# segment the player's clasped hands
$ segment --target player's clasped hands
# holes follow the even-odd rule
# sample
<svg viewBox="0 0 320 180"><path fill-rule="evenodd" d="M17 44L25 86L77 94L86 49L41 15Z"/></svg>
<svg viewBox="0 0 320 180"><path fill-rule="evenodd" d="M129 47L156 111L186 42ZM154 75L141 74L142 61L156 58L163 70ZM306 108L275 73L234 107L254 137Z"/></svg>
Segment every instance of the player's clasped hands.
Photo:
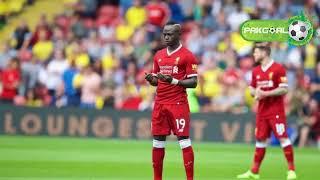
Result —
<svg viewBox="0 0 320 180"><path fill-rule="evenodd" d="M158 79L160 79L162 81L170 83L172 82L173 77L169 75L165 75L161 73L158 73L157 75Z"/></svg>
<svg viewBox="0 0 320 180"><path fill-rule="evenodd" d="M265 93L262 89L261 91L261 88L258 87L255 92L255 98L256 100L260 100L264 98L265 97Z"/></svg>
<svg viewBox="0 0 320 180"><path fill-rule="evenodd" d="M159 73L155 76L151 73L146 73L145 71L145 79L149 82L151 82L153 79L155 77L164 82L171 83L173 79L173 77L169 75L165 75L161 73Z"/></svg>
<svg viewBox="0 0 320 180"><path fill-rule="evenodd" d="M153 76L151 73L146 73L145 71L145 79L150 82L151 80L152 82Z"/></svg>

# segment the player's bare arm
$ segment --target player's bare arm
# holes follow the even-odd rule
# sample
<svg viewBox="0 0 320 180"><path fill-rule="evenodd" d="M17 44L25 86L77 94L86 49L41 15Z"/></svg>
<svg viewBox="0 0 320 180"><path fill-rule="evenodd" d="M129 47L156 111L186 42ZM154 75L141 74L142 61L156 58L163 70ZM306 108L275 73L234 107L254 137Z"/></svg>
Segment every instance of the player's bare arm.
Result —
<svg viewBox="0 0 320 180"><path fill-rule="evenodd" d="M159 80L175 85L177 85L181 86L185 88L195 88L197 85L197 78L196 76L181 80L176 79L169 75L166 75L159 73L158 72L157 76Z"/></svg>
<svg viewBox="0 0 320 180"><path fill-rule="evenodd" d="M179 85L186 88L196 88L197 84L197 77L195 76L193 77L192 77L182 80L179 81L178 84Z"/></svg>
<svg viewBox="0 0 320 180"><path fill-rule="evenodd" d="M280 96L286 94L288 92L288 88L286 87L279 87L275 89L270 91L264 91L259 88L257 88L255 94L255 98L259 100L265 98L265 97L276 96Z"/></svg>
<svg viewBox="0 0 320 180"><path fill-rule="evenodd" d="M145 73L145 78L149 83L149 84L153 86L157 86L158 84L158 77L153 75L152 73Z"/></svg>

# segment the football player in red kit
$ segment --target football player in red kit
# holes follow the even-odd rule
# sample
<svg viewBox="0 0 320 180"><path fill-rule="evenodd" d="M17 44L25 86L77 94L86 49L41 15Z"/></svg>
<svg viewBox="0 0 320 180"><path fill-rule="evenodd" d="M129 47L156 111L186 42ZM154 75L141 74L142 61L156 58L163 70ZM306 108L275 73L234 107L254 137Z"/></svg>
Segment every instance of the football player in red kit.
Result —
<svg viewBox="0 0 320 180"><path fill-rule="evenodd" d="M256 63L260 64L254 68L252 72L252 81L250 86L251 94L259 102L256 117L256 128L255 132L256 138L256 146L253 163L251 169L245 173L237 176L240 179L247 179L251 178L255 179L259 179L259 168L264 157L267 145L267 141L272 131L280 141L286 159L288 164L288 168L287 179L296 179L293 149L292 145L286 131L287 127L286 120L284 102L283 98L288 91L288 87L285 68L281 64L277 63L272 59L270 57L271 49L269 43L257 43L254 48L253 56Z"/></svg>
<svg viewBox="0 0 320 180"><path fill-rule="evenodd" d="M164 26L162 38L167 47L159 51L154 55L153 62L153 72L146 74L145 79L152 85L157 87L155 102L152 114L151 127L153 138L152 161L153 164L154 180L161 180L162 178L163 161L165 153L165 146L166 136L170 135L172 131L177 136L182 152L187 180L193 180L194 174L194 155L189 136L190 122L190 113L187 99L186 88L195 88L197 85L197 62L195 57L188 49L184 48L180 42L181 28L180 24L169 22Z"/></svg>

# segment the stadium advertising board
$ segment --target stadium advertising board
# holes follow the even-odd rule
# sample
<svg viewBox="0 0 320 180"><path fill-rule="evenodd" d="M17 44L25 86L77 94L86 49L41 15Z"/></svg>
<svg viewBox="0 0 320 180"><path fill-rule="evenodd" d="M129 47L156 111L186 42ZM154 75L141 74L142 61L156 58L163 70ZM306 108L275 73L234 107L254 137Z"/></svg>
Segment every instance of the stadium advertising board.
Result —
<svg viewBox="0 0 320 180"><path fill-rule="evenodd" d="M52 108L37 108L17 107L5 105L1 105L0 109L1 115L0 134L13 135L35 135L58 136L88 137L107 138L136 139L151 139L150 128L150 112L121 111L109 110L94 110L71 108L60 109ZM234 142L244 142L248 143L254 141L254 126L253 122L254 116L251 114L239 114L241 115L225 114L201 113L192 115L191 134L192 139L196 141Z"/></svg>

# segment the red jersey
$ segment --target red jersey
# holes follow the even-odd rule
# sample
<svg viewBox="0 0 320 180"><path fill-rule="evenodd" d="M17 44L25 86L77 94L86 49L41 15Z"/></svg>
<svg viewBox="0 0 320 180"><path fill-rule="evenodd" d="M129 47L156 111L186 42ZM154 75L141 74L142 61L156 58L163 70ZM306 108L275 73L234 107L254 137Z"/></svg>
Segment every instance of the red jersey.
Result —
<svg viewBox="0 0 320 180"><path fill-rule="evenodd" d="M180 80L191 77L197 76L197 61L193 54L189 50L185 48L180 45L176 50L170 53L168 52L167 48L160 50L155 54L153 62L153 74L155 75L159 72L166 75L170 75L174 78ZM179 104L188 103L187 98L186 90L184 87L170 84L169 83L158 80L157 92L155 102L161 104Z"/></svg>
<svg viewBox="0 0 320 180"><path fill-rule="evenodd" d="M158 26L160 27L164 25L170 15L170 13L169 9L167 5L163 3L149 3L146 7L146 9L148 13L148 22L153 25Z"/></svg>
<svg viewBox="0 0 320 180"><path fill-rule="evenodd" d="M286 87L288 86L287 82L286 71L284 67L280 64L275 62L273 60L264 68L260 65L254 68L252 74L252 79L251 86L254 88L260 87L262 89L260 90L269 91L275 89L279 87ZM285 116L284 100L284 96L282 95L283 96L278 96L266 97L260 100L259 101L258 107L257 116L262 117L267 117L275 115L281 116Z"/></svg>
<svg viewBox="0 0 320 180"><path fill-rule="evenodd" d="M10 100L13 99L17 92L17 88L13 86L14 84L19 83L20 79L20 74L19 70L11 69L4 69L1 74L0 79L2 83L3 88L2 90L1 97L2 99L6 99Z"/></svg>

